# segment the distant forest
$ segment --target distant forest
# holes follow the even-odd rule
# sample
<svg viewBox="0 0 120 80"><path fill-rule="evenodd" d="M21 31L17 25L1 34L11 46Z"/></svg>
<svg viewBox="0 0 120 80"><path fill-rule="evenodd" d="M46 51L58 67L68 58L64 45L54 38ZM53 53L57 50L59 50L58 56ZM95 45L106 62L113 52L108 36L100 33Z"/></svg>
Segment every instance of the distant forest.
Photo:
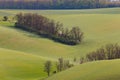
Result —
<svg viewBox="0 0 120 80"><path fill-rule="evenodd" d="M0 9L86 9L101 8L116 7L120 7L120 1L108 0L0 0Z"/></svg>

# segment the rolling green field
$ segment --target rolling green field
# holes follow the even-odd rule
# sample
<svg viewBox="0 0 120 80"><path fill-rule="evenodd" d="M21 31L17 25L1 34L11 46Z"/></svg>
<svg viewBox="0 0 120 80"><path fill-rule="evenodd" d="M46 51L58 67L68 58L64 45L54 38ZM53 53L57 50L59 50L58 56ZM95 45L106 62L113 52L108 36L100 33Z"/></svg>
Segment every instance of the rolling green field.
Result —
<svg viewBox="0 0 120 80"><path fill-rule="evenodd" d="M114 8L112 9L101 9L83 10L71 10L67 11L63 10L25 10L0 10L1 12L6 13L3 15L7 15L8 14L12 16L12 14L15 14L21 12L32 12L45 15L50 18L56 20L54 21L59 21L64 24L65 27L69 27L70 28L73 26L80 26L81 29L84 33L84 38L83 42L79 45L75 46L70 46L57 43L48 39L43 38L39 38L39 37L32 34L27 33L22 31L22 33L20 30L4 28L4 34L9 34L13 37L18 37L16 44L14 44L14 41L10 40L11 44L8 44L4 45L0 43L1 47L7 48L9 49L13 49L25 52L36 54L41 56L48 57L57 58L61 56L62 57L66 57L70 58L76 56L83 56L87 53L91 51L95 50L100 47L108 43L119 43L120 41L120 36L119 38L120 31L119 33L120 26L119 28L120 22L119 24L120 18L120 8ZM6 26L12 26L10 23L6 22L1 22L1 25ZM9 35L7 36L5 36L1 39L5 40L3 39L9 36ZM18 34L20 36L15 36ZM50 48L46 48L46 46L48 47ZM93 12L92 13L92 14L89 13ZM3 35L2 31L0 31L2 33ZM12 43L13 41L13 45ZM86 14L83 14L84 13ZM118 14L115 14L116 13ZM25 44L22 44L23 43Z"/></svg>
<svg viewBox="0 0 120 80"><path fill-rule="evenodd" d="M12 17L16 14L20 12L28 13L28 12L41 14L49 18L59 22L63 23L65 27L69 27L70 28L74 26L80 26L81 29L84 33L84 39L82 43L78 45L74 46L70 46L55 42L46 38L43 38L33 33L31 33L17 29L14 28L14 23L12 22L6 22L0 21L0 75L0 79L5 80L37 80L41 78L43 78L47 76L43 71L43 67L44 61L48 60L52 60L54 61L58 59L59 57L63 57L72 60L76 56L78 61L80 57L85 56L88 52L93 51L102 46L109 43L116 43L120 44L120 8L112 8L110 9L100 9L80 10L0 10L0 18L2 19L3 16L7 16ZM68 76L72 75L72 72L77 75L75 77L68 79L71 80L97 80L110 80L107 76L114 75L120 75L120 74L117 73L120 71L117 66L120 66L119 64L117 64L120 60L115 60L111 61L104 61L98 62L88 63L74 67L64 72L51 77L50 80L67 80L65 75L67 72L71 73L66 76ZM109 73L112 72L108 70L113 68L115 67L111 65L113 64L116 65L114 70L113 70L113 74L108 75L105 73L106 75L102 75L102 70L98 70L100 69L107 70L105 71ZM112 78L110 79L112 80L118 80L117 76ZM75 72L77 68L81 71ZM102 77L98 79L94 76L100 77ZM86 69L86 71L85 72L81 69ZM96 74L97 75L93 75L93 71ZM109 69L105 68L109 66L110 66ZM88 69L91 67L93 69ZM99 72L95 72L97 70ZM88 79L87 77L83 76L88 76ZM88 74L86 73L89 72Z"/></svg>
<svg viewBox="0 0 120 80"><path fill-rule="evenodd" d="M41 57L29 54L27 54L23 52L21 52L10 50L0 48L0 79L3 80L32 80L36 79L36 80L46 76L46 73L42 71L43 69L43 65L42 67L43 63L44 65L45 59L41 58Z"/></svg>
<svg viewBox="0 0 120 80"><path fill-rule="evenodd" d="M119 69L120 65L120 60L112 60L110 61L102 61L87 63L74 67L66 71L61 72L55 75L50 77L51 78L45 79L48 80L119 80L120 78L120 67Z"/></svg>

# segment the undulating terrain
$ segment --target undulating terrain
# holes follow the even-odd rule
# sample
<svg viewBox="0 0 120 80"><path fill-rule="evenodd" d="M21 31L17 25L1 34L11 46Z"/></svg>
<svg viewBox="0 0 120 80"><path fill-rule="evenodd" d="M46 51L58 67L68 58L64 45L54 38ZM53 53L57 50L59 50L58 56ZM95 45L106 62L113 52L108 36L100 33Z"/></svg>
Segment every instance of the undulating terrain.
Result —
<svg viewBox="0 0 120 80"><path fill-rule="evenodd" d="M8 22L0 21L0 80L39 80L45 78L47 75L44 71L43 67L46 60L50 60L55 61L60 57L62 57L66 59L70 59L72 61L75 56L79 62L80 57L84 56L88 53L97 49L100 47L110 43L116 43L120 44L120 8L110 8L108 9L100 9L80 10L4 10L0 10L0 18L1 20L3 16L9 16L7 17L12 18L16 14L21 12L26 13L37 13L45 16L56 21L58 21L64 24L64 26L70 28L74 26L80 26L81 29L84 33L84 37L83 42L78 45L74 46L71 46L55 42L47 38L43 38L33 33L31 33L18 29L17 30L14 26L14 22ZM87 63L79 65L77 65L74 67L65 71L58 73L46 79L47 80L119 80L120 78L120 64L119 66L120 61L119 58L118 60L102 61Z"/></svg>
<svg viewBox="0 0 120 80"><path fill-rule="evenodd" d="M120 61L120 60L113 60L109 61L102 61L96 62L86 63L72 68L66 71L64 71L55 75L50 77L51 78L45 79L48 80L118 80L120 79L119 75L120 77L120 68L119 70L120 64L119 65Z"/></svg>

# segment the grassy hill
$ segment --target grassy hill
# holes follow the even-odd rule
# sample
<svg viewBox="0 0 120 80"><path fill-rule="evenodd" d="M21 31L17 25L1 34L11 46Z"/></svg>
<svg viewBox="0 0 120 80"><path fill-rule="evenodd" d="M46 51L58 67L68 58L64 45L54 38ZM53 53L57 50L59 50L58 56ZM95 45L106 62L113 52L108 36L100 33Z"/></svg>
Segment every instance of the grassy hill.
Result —
<svg viewBox="0 0 120 80"><path fill-rule="evenodd" d="M80 26L81 29L84 33L84 39L82 43L78 45L74 46L70 46L55 42L46 38L43 38L32 33L27 32L14 28L14 23L10 22L6 22L0 21L0 79L5 80L37 80L41 78L43 78L47 76L43 71L43 64L45 60L55 60L60 57L63 57L68 58L73 60L74 56L75 58L76 56L78 61L80 57L85 55L89 52L95 50L100 47L106 44L111 43L116 43L120 44L120 36L119 38L120 32L120 8L113 8L109 9L101 9L81 10L67 10L69 11L61 10L0 10L0 17L7 16L11 17L20 12L31 12L41 14L46 16L51 19L62 22L63 23L65 27L69 27L70 28L74 26ZM120 65L118 64L120 60L115 60L111 61L105 61L82 64L66 71L60 73L48 79L49 80L101 80L119 80L119 69ZM75 76L70 76L73 75Z"/></svg>
<svg viewBox="0 0 120 80"><path fill-rule="evenodd" d="M119 80L120 78L120 67L119 69L120 65L120 60L112 60L110 61L99 61L95 62L87 63L77 66L65 71L59 73L55 75L50 77L47 79L45 80Z"/></svg>
<svg viewBox="0 0 120 80"><path fill-rule="evenodd" d="M2 38L5 43L4 39L8 41L10 41L10 43L6 44L3 47L3 43L0 43L1 47L18 50L21 51L29 53L31 53L47 57L48 56L53 58L64 57L68 57L70 58L76 56L83 56L87 53L91 51L95 50L100 47L106 44L111 43L120 43L120 36L119 38L120 31L119 33L120 26L119 28L120 22L119 24L120 18L120 8L112 8L110 9L100 9L82 10L70 10L66 11L62 10L33 10L35 11L29 10L0 10L1 11L8 14L14 14L14 15L19 12L32 12L45 15L46 16L57 21L59 21L63 23L65 27L69 27L70 28L73 26L80 26L81 29L84 33L84 38L83 42L79 45L75 46L71 46L65 45L43 38L41 38L35 35L24 32L19 30L2 27L0 27L0 35L4 34L8 35ZM8 26L11 24L6 25L2 23L0 24L3 26ZM10 38L7 38L10 34L11 36L12 37ZM16 38L17 39L12 40L14 39L10 39L12 38ZM16 42L15 44L14 41L15 40ZM50 48L46 48L46 46L48 47ZM6 30L4 31L1 30ZM91 13L92 11L92 15ZM4 15L6 15L5 13ZM83 14L84 13L86 14Z"/></svg>
<svg viewBox="0 0 120 80"><path fill-rule="evenodd" d="M39 36L32 34L19 30L13 29L14 28L4 27L0 27L0 47L4 48L13 49L11 50L16 50L24 52L28 53L27 52L35 55L42 56L46 57L53 58L57 57L61 55L63 56L67 55L65 56L70 55L68 54L72 52L67 50L70 49L74 49L70 46L69 46L61 44L55 42L44 38L40 38ZM63 53L60 52L63 51Z"/></svg>
<svg viewBox="0 0 120 80"><path fill-rule="evenodd" d="M0 79L3 80L32 80L36 79L36 80L46 76L46 73L42 71L45 69L43 69L43 65L46 59L42 58L43 57L33 55L31 54L27 54L23 52L20 52L6 49L0 48Z"/></svg>

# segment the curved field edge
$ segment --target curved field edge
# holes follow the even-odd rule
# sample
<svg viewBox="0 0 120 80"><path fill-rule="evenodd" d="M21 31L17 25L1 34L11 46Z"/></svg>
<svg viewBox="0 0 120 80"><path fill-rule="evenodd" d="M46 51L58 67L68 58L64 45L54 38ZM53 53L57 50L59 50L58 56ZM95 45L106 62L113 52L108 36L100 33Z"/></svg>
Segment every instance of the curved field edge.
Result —
<svg viewBox="0 0 120 80"><path fill-rule="evenodd" d="M29 33L21 30L7 27L1 26L0 27L0 47L9 49L14 50L20 51L33 54L34 55L42 56L47 57L49 56L49 58L53 58L57 57L61 55L64 56L69 54L70 53L72 52L67 50L69 49L73 49L72 50L74 49L70 46L65 45L57 43L51 40L44 38L41 37L33 34L34 33ZM60 52L63 51L63 53Z"/></svg>
<svg viewBox="0 0 120 80"><path fill-rule="evenodd" d="M9 9L7 9L3 10L5 9L0 9L0 15L5 16L3 15L12 16L16 14L21 12L24 13L32 13L30 12L35 13L36 13L44 15L65 15L80 14L120 14L120 8L119 7L117 8L108 8L94 9L81 9L69 10L71 9L67 10L21 10L13 9L15 10Z"/></svg>
<svg viewBox="0 0 120 80"><path fill-rule="evenodd" d="M70 69L59 73L46 79L47 80L120 80L120 60L112 60L108 61L101 61L93 62L82 64L78 66L74 67Z"/></svg>
<svg viewBox="0 0 120 80"><path fill-rule="evenodd" d="M44 63L46 60L47 59L41 58L41 57L26 53L17 51L11 50L0 48L0 79L3 80L33 80L37 79L36 80L46 77L47 75L44 71Z"/></svg>

